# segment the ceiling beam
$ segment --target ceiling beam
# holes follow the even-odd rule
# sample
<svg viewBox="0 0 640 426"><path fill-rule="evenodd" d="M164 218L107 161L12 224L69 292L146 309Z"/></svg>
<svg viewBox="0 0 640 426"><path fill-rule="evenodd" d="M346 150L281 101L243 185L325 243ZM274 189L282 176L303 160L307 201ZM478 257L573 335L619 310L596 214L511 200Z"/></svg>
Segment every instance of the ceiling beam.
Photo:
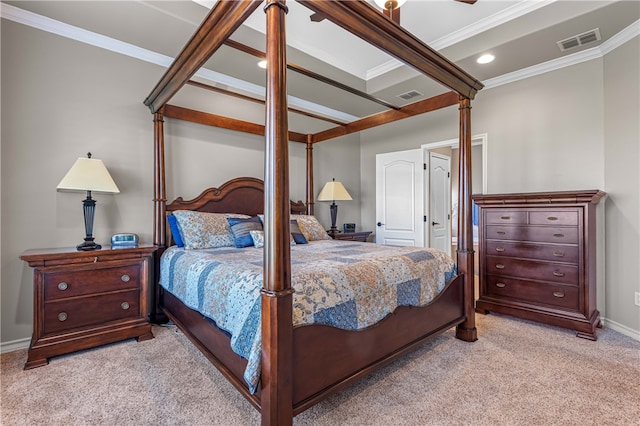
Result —
<svg viewBox="0 0 640 426"><path fill-rule="evenodd" d="M263 125L213 114L167 104L163 108L163 113L164 117L177 119L237 131L263 136L265 135L265 126ZM307 144L307 135L289 131L289 140L292 141Z"/></svg>
<svg viewBox="0 0 640 426"><path fill-rule="evenodd" d="M332 86L360 97L379 104L391 109L398 109L401 108L382 99L377 98L369 94L317 73L301 67L288 61L287 68L298 73ZM228 39L224 44L228 46L252 55L259 58L264 59L266 56L264 52L238 42Z"/></svg>
<svg viewBox="0 0 640 426"><path fill-rule="evenodd" d="M184 84L190 79L231 35L263 2L260 0L252 1L217 1L201 25L170 66L144 102L150 109L152 113L156 112L171 99ZM152 31L164 31L163 27L149 30Z"/></svg>
<svg viewBox="0 0 640 426"><path fill-rule="evenodd" d="M388 123L443 108L459 104L460 95L454 92L447 92L447 93L413 103L401 108L400 110L390 110L357 120L346 125L337 127L316 133L311 136L312 143L316 143L379 126Z"/></svg>
<svg viewBox="0 0 640 426"><path fill-rule="evenodd" d="M265 100L238 93L225 89L220 88L191 80L187 81L187 85L190 85L208 90L249 101L265 105ZM330 118L318 114L312 113L295 108L289 107L287 111L306 116L316 119L340 125L348 124L343 121Z"/></svg>

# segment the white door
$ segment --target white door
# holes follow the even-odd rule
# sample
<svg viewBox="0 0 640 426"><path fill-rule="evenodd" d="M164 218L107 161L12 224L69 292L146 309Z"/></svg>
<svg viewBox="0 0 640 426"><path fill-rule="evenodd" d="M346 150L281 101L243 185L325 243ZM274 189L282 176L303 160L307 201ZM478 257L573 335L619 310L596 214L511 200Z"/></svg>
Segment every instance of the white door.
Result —
<svg viewBox="0 0 640 426"><path fill-rule="evenodd" d="M450 168L451 161L449 156L429 152L429 214L427 224L429 231L429 246L438 249L447 253L451 252L450 220L451 222L451 181Z"/></svg>
<svg viewBox="0 0 640 426"><path fill-rule="evenodd" d="M423 213L424 193L424 166L422 149L410 150L376 155L376 244L407 246L424 246L424 217Z"/></svg>

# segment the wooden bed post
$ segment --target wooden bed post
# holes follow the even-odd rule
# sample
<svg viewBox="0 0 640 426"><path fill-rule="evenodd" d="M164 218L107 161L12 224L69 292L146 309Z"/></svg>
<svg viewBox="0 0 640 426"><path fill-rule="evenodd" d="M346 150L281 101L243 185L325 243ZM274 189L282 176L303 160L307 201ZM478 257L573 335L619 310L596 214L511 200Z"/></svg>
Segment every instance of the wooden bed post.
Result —
<svg viewBox="0 0 640 426"><path fill-rule="evenodd" d="M291 425L293 421L292 370L293 331L292 306L290 235L290 212L288 146L288 108L287 101L285 16L288 10L284 0L268 0L264 8L266 15L267 40L266 57L268 65L267 73L265 134L266 138L265 159L265 222L264 279L262 294L262 359L261 392L261 425Z"/></svg>
<svg viewBox="0 0 640 426"><path fill-rule="evenodd" d="M164 153L164 147L163 108L153 114L154 130L154 223L153 244L159 246L166 247L166 222L165 218L166 210L165 162Z"/></svg>
<svg viewBox="0 0 640 426"><path fill-rule="evenodd" d="M459 220L458 227L458 241L457 256L458 272L464 275L464 309L467 319L456 327L456 338L467 341L477 341L477 331L475 325L475 314L474 301L475 297L474 272L474 254L473 243L471 187L471 117L470 113L471 107L469 98L461 96L459 103L460 116L459 171L458 216Z"/></svg>
<svg viewBox="0 0 640 426"><path fill-rule="evenodd" d="M306 178L307 182L306 191L307 215L314 215L314 184L313 179L314 175L313 162L313 148L312 139L313 135L309 134L307 135L306 150L306 158L307 174Z"/></svg>

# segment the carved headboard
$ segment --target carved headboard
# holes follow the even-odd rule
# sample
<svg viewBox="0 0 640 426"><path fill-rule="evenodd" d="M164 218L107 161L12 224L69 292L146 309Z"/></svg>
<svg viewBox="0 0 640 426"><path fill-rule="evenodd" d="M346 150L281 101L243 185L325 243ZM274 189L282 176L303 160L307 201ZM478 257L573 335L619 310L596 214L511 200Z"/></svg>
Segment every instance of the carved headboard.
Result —
<svg viewBox="0 0 640 426"><path fill-rule="evenodd" d="M185 200L179 197L165 206L167 214L177 210L188 210L213 213L239 213L253 216L264 213L264 182L260 179L248 177L240 177L228 181L217 188L209 188L193 199ZM295 202L291 201L291 214L306 214L307 209L305 204L301 201ZM167 235L166 241L171 245L172 241L169 225L166 229Z"/></svg>

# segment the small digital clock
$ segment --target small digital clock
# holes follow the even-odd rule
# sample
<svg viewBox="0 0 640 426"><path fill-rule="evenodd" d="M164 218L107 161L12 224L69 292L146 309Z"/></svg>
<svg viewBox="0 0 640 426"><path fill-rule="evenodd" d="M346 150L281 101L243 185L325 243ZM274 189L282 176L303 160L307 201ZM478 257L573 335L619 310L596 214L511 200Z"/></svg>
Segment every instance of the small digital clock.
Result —
<svg viewBox="0 0 640 426"><path fill-rule="evenodd" d="M139 239L137 234L129 233L121 233L115 234L111 237L111 244L113 248L132 247L137 247Z"/></svg>

